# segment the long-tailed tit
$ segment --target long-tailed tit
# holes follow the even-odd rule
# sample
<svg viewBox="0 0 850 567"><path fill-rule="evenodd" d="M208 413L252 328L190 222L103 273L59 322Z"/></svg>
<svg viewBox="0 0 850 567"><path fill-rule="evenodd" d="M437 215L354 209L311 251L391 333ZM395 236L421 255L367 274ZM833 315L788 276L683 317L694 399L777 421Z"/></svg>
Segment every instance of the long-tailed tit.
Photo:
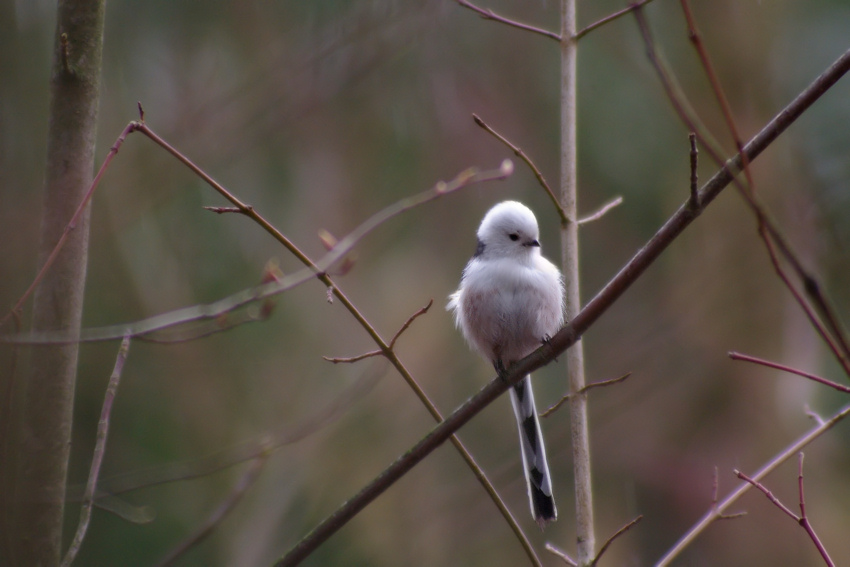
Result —
<svg viewBox="0 0 850 567"><path fill-rule="evenodd" d="M553 264L541 256L537 221L531 210L519 202L505 201L494 206L485 216L477 232L478 242L476 252L464 269L459 289L451 295L447 309L454 311L456 322L471 347L492 363L500 374L513 363L530 354L559 329L563 322L563 284L560 272ZM529 374L511 389L511 399L518 426L524 471L527 482L532 515L541 528L557 517L547 460Z"/></svg>

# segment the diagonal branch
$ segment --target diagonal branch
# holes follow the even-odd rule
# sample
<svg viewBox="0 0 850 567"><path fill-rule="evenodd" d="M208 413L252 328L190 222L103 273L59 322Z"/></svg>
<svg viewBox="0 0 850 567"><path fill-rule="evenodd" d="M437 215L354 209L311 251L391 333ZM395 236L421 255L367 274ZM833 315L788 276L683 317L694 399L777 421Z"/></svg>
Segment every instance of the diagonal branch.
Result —
<svg viewBox="0 0 850 567"><path fill-rule="evenodd" d="M522 149L514 144L483 121L478 115L473 113L473 119L475 123L504 144L531 169L538 181L549 197L558 213L561 220L561 225L564 226L570 222L559 200L538 168Z"/></svg>
<svg viewBox="0 0 850 567"><path fill-rule="evenodd" d="M760 365L795 374L830 387L845 393L850 393L850 386L842 385L814 374L809 373L784 365L733 351L727 354L732 359L755 363Z"/></svg>
<svg viewBox="0 0 850 567"><path fill-rule="evenodd" d="M620 528L606 540L593 560L592 565L597 565L601 557L611 544L615 540L641 521L643 519L643 515L639 515L632 520L624 525Z"/></svg>
<svg viewBox="0 0 850 567"><path fill-rule="evenodd" d="M279 567L298 564L370 503L494 400L529 373L552 361L574 344L581 336L640 276L684 229L730 184L741 163L740 155L728 161L699 191L699 209L694 210L686 201L655 235L582 310L573 320L533 353L513 366L502 376L495 378L368 484L318 525L275 564ZM850 69L850 50L832 65L773 119L743 148L751 162L766 148L791 124ZM850 414L849 405L796 442L764 467L758 474L766 474L794 453ZM739 489L716 507L664 557L667 563L746 490Z"/></svg>
<svg viewBox="0 0 850 567"><path fill-rule="evenodd" d="M752 485L745 482L720 502L715 504L686 534L682 536L672 548L656 563L656 567L666 567L671 565L672 561L716 520L723 518L723 514L727 509L750 489ZM830 418L808 432L801 437L774 457L749 478L759 482L783 463L845 418L850 414L850 404L840 410Z"/></svg>
<svg viewBox="0 0 850 567"><path fill-rule="evenodd" d="M734 182L745 202L756 217L759 235L763 240L775 271L801 307L815 329L830 349L846 373L850 376L850 347L833 309L821 291L817 280L808 273L782 234L766 213L764 208L758 201L752 189L753 185L749 170L750 157L746 151L740 152L741 143L727 102L712 67L708 56L694 25L687 1L681 0L689 27L689 36L696 47L715 95L718 100L739 152L738 172L742 170L747 180L746 186L735 178ZM718 146L702 125L658 53L642 10L634 10L636 19L647 49L647 54L661 81L668 98L682 121L699 139L716 163L722 163ZM778 260L775 249L779 251L784 259L790 264L826 325L822 323L811 307L793 285ZM838 65L850 52L846 52L834 65Z"/></svg>
<svg viewBox="0 0 850 567"><path fill-rule="evenodd" d="M253 461L228 495L196 531L170 551L157 565L157 567L166 567L172 565L190 549L208 537L213 531L242 499L258 478L261 471L271 453L270 449L264 452Z"/></svg>
<svg viewBox="0 0 850 567"><path fill-rule="evenodd" d="M318 279L327 286L329 300L332 296L337 298L376 343L386 358L396 369L436 421L442 421L442 415L384 339L335 283L327 272L320 270L316 264L291 241L250 206L242 202L214 180L185 156L150 130L146 128L141 131L194 172L247 216L257 223L308 268L314 270ZM540 561L537 557L529 541L483 471L457 437L451 435L451 441L499 510L520 542L533 565L540 565ZM506 159L501 165L497 174L487 180L504 179L513 173L513 163ZM468 169L454 180L462 184L477 182L477 171ZM454 190L454 183L439 182L434 189L433 199ZM382 222L382 216L392 212L389 207L366 222ZM347 239L355 235L355 231L336 245L335 249L347 246ZM410 207L401 207L397 212L405 210ZM419 203L409 202L411 207ZM430 198L422 200L426 203Z"/></svg>
<svg viewBox="0 0 850 567"><path fill-rule="evenodd" d="M83 542L90 522L100 470L105 451L112 409L114 400L128 353L130 342L130 337L125 337L121 343L112 374L109 380L103 402L101 414L97 430L96 442L89 474L80 514L80 520L72 542L61 564L62 567L67 567L72 564Z"/></svg>

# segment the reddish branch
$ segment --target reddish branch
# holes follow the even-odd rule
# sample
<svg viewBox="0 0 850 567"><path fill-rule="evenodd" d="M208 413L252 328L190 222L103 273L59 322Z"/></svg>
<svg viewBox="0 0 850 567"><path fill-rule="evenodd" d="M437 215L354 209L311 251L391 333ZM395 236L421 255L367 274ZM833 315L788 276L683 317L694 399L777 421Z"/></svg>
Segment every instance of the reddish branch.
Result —
<svg viewBox="0 0 850 567"><path fill-rule="evenodd" d="M843 385L813 374L809 373L784 365L733 351L727 353L731 359L744 361L753 363L798 375L830 387L845 393L850 393L850 386Z"/></svg>
<svg viewBox="0 0 850 567"><path fill-rule="evenodd" d="M835 565L813 528L806 514L803 475L803 468L804 454L799 452L798 480L798 484L800 515L797 515L781 502L767 487L738 470L733 471L739 478L747 482L759 490L780 510L799 524L806 532L816 547L819 553L827 566L832 567Z"/></svg>

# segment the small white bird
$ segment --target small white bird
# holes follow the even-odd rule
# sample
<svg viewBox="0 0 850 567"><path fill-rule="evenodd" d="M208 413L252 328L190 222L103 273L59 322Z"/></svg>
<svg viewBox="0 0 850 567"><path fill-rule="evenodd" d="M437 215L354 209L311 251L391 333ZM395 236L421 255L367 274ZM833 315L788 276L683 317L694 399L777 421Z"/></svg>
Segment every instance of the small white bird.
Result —
<svg viewBox="0 0 850 567"><path fill-rule="evenodd" d="M485 216L477 232L478 242L476 252L463 271L459 289L451 295L447 308L454 312L456 323L471 346L494 365L500 374L513 363L527 356L558 331L563 322L563 281L557 267L541 256L537 221L531 210L519 202L505 201L494 206ZM548 465L529 374L511 389L511 398L518 426L525 475L527 482L532 515L541 528L557 517Z"/></svg>

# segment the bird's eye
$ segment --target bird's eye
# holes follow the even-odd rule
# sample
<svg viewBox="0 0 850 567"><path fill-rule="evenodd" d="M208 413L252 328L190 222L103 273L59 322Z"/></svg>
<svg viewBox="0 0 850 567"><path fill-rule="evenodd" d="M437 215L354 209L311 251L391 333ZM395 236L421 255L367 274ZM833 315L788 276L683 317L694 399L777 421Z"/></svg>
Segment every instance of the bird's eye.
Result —
<svg viewBox="0 0 850 567"><path fill-rule="evenodd" d="M509 237L512 241L516 241L519 240L519 235L515 233L511 233L510 235L509 233Z"/></svg>

